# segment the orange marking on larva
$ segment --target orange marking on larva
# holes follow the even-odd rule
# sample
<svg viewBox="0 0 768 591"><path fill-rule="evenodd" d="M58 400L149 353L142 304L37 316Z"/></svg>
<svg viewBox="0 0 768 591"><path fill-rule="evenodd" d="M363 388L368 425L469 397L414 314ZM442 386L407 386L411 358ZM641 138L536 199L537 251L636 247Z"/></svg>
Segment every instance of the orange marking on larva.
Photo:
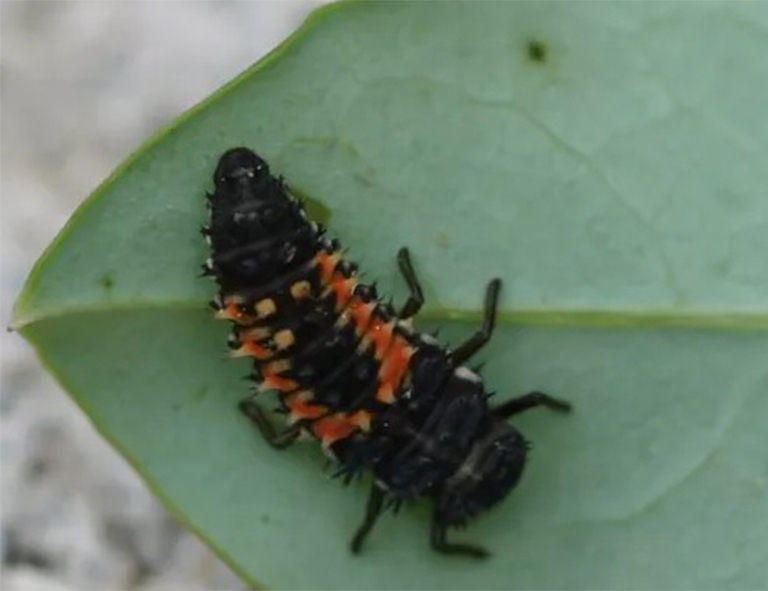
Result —
<svg viewBox="0 0 768 591"><path fill-rule="evenodd" d="M242 310L240 301L230 301L225 303L223 308L215 312L214 316L216 319L231 320L243 325L249 324L253 321L253 317Z"/></svg>
<svg viewBox="0 0 768 591"><path fill-rule="evenodd" d="M321 282L326 285L331 279L337 266L341 259L340 253L336 252L329 254L323 251L321 251L316 257L317 263L321 271Z"/></svg>
<svg viewBox="0 0 768 591"><path fill-rule="evenodd" d="M355 324L356 331L359 335L363 333L370 323L371 317L376 305L375 303L366 303L354 297L348 307L349 313Z"/></svg>
<svg viewBox="0 0 768 591"><path fill-rule="evenodd" d="M327 410L324 406L311 404L311 393L306 391L302 391L288 397L285 402L290 411L289 423L293 423L299 420L306 419L316 419L326 414Z"/></svg>
<svg viewBox="0 0 768 591"><path fill-rule="evenodd" d="M388 368L394 375L403 376L407 370L411 359L415 352L414 348L404 338L396 336L388 353Z"/></svg>
<svg viewBox="0 0 768 591"><path fill-rule="evenodd" d="M252 357L261 360L269 359L274 356L272 351L259 345L255 341L249 340L242 343L240 347L231 351L230 354L231 357Z"/></svg>
<svg viewBox="0 0 768 591"><path fill-rule="evenodd" d="M370 431L371 425L371 421L373 416L369 411L361 410L349 416L349 422L355 425L361 430L366 432Z"/></svg>
<svg viewBox="0 0 768 591"><path fill-rule="evenodd" d="M330 287L334 291L336 298L336 310L340 310L345 307L347 303L352 297L357 281L353 278L347 278L337 273L334 277Z"/></svg>
<svg viewBox="0 0 768 591"><path fill-rule="evenodd" d="M381 383L377 391L375 396L376 400L386 404L392 404L395 402L395 398L394 391L391 385L387 383Z"/></svg>
<svg viewBox="0 0 768 591"><path fill-rule="evenodd" d="M281 392L291 392L298 388L298 384L293 380L273 374L267 374L259 386L261 391L273 390Z"/></svg>
<svg viewBox="0 0 768 591"><path fill-rule="evenodd" d="M401 337L397 336L394 339L385 359L382 363L379 373L380 385L376 395L377 400L386 403L394 403L395 395L408 369L410 361L414 353L414 349L409 344L406 340Z"/></svg>
<svg viewBox="0 0 768 591"><path fill-rule="evenodd" d="M358 430L358 426L352 423L346 415L342 413L338 413L333 415L329 415L322 418L313 423L312 428L315 435L321 440L323 447L327 447L339 440L345 439Z"/></svg>
<svg viewBox="0 0 768 591"><path fill-rule="evenodd" d="M375 359L382 360L390 345L392 339L394 327L394 322L383 322L378 319L374 319L366 332L368 339L374 344L375 350Z"/></svg>

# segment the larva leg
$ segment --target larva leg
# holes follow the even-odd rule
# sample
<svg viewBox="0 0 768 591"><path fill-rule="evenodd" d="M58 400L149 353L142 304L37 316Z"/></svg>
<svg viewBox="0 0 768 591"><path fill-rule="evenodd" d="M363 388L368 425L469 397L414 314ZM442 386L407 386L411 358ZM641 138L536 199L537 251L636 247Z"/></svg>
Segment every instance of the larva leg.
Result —
<svg viewBox="0 0 768 591"><path fill-rule="evenodd" d="M496 314L498 305L498 298L501 286L501 280L497 278L489 282L486 292L483 326L474 335L451 352L453 365L458 366L462 365L468 360L489 341L492 335L495 325Z"/></svg>
<svg viewBox="0 0 768 591"><path fill-rule="evenodd" d="M373 483L368 499L364 521L358 529L351 543L351 550L354 554L358 554L361 550L364 542L375 524L382 511L384 501L386 496L384 491L377 485Z"/></svg>
<svg viewBox="0 0 768 591"><path fill-rule="evenodd" d="M532 392L523 396L508 401L492 409L491 412L495 415L502 418L507 418L533 408L543 406L551 410L559 412L569 412L573 409L569 402L555 398L541 392Z"/></svg>
<svg viewBox="0 0 768 591"><path fill-rule="evenodd" d="M447 532L447 525L441 520L436 512L432 519L431 538L431 545L434 550L443 554L452 555L461 555L478 559L483 559L490 556L489 552L484 548L480 546L465 544L449 543L446 538Z"/></svg>
<svg viewBox="0 0 768 591"><path fill-rule="evenodd" d="M251 398L246 398L240 402L239 406L241 411L251 420L252 420L267 443L276 449L285 449L291 446L297 439L301 431L302 427L301 423L296 423L281 431L278 431L259 405Z"/></svg>
<svg viewBox="0 0 768 591"><path fill-rule="evenodd" d="M401 319L407 319L416 315L424 304L423 290L417 277L411 261L408 248L404 247L399 250L397 257L399 270L409 289L410 293L409 298L400 310L397 316Z"/></svg>

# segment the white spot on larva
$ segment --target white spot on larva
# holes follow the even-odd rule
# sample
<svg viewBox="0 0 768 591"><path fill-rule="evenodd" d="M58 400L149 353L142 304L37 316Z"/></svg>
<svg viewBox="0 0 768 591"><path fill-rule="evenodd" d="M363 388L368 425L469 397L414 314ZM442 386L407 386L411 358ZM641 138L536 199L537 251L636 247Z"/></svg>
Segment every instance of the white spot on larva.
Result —
<svg viewBox="0 0 768 591"><path fill-rule="evenodd" d="M295 339L294 335L291 330L286 329L279 331L274 335L273 339L276 345L279 350L283 350L288 348L295 343Z"/></svg>
<svg viewBox="0 0 768 591"><path fill-rule="evenodd" d="M272 334L270 329L267 327L252 327L243 332L241 336L259 341L268 338Z"/></svg>
<svg viewBox="0 0 768 591"><path fill-rule="evenodd" d="M371 342L370 338L366 335L364 335L357 347L356 352L359 354L365 354L371 346Z"/></svg>
<svg viewBox="0 0 768 591"><path fill-rule="evenodd" d="M425 343L429 345L437 345L438 343L437 339L436 339L430 334L421 334L421 340Z"/></svg>
<svg viewBox="0 0 768 591"><path fill-rule="evenodd" d="M291 286L290 290L292 297L296 300L302 299L308 297L311 293L311 286L309 282L305 280L296 282Z"/></svg>
<svg viewBox="0 0 768 591"><path fill-rule="evenodd" d="M290 370L292 366L292 362L288 359L281 359L270 363L265 367L265 371L272 374L280 374Z"/></svg>
<svg viewBox="0 0 768 591"><path fill-rule="evenodd" d="M334 452L331 448L331 442L323 439L322 444L322 450L326 456L334 462L338 462L338 458Z"/></svg>
<svg viewBox="0 0 768 591"><path fill-rule="evenodd" d="M208 270L212 270L213 268L213 259L209 257L205 262L205 266Z"/></svg>
<svg viewBox="0 0 768 591"><path fill-rule="evenodd" d="M268 317L272 315L276 312L276 306L275 301L269 298L266 298L261 300L255 304L254 308L259 318L262 319Z"/></svg>
<svg viewBox="0 0 768 591"><path fill-rule="evenodd" d="M482 479L479 474L475 468L474 462L466 461L460 467L454 474L452 477L459 481L464 480L468 480L472 482L478 482Z"/></svg>
<svg viewBox="0 0 768 591"><path fill-rule="evenodd" d="M205 241L208 246L210 246L212 245L212 241L210 235L206 234L204 238Z"/></svg>
<svg viewBox="0 0 768 591"><path fill-rule="evenodd" d="M475 383L481 383L482 381L481 377L474 372L464 366L460 366L454 371L454 375L455 375L461 379Z"/></svg>

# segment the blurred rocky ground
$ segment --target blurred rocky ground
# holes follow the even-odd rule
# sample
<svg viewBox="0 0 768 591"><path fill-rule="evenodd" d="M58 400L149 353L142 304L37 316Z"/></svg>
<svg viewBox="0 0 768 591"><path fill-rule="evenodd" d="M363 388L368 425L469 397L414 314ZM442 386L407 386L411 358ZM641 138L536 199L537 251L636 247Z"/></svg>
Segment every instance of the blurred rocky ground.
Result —
<svg viewBox="0 0 768 591"><path fill-rule="evenodd" d="M4 1L0 2L0 256L0 322L7 326L10 309L31 266L83 198L153 131L172 120L258 59L297 26L318 2L172 1ZM126 463L98 436L86 418L42 369L30 347L17 335L2 331L0 404L1 506L2 589L8 591L36 589L239 589L244 585L197 540L175 523L146 489Z"/></svg>

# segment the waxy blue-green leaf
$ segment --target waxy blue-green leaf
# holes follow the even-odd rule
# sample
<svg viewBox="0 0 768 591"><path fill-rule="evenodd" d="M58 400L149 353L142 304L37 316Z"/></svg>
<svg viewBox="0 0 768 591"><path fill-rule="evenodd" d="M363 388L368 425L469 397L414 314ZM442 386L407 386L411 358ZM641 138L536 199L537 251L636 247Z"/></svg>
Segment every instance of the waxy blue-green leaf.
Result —
<svg viewBox="0 0 768 591"><path fill-rule="evenodd" d="M14 323L107 438L122 451L167 505L251 583L280 588L759 588L768 580L768 456L764 434L768 416L768 169L768 6L757 3L416 3L346 3L321 9L281 48L145 145L88 199L37 265L16 306ZM384 290L403 296L393 257L400 245L409 245L427 289L428 316L452 343L470 332L488 278L504 278L504 320L487 352L486 380L501 400L537 388L572 400L577 410L570 418L538 411L517 421L534 446L524 481L505 503L454 537L485 543L495 554L484 564L439 556L428 550L427 512L423 504L382 520L362 557L352 558L346 544L363 514L364 486L345 488L322 473L320 452L310 446L281 453L269 449L236 410L248 364L224 358L225 324L212 321L204 306L215 287L196 273L208 253L197 231L205 218L203 195L220 152L244 144L260 152L293 186L329 208L331 229Z"/></svg>

